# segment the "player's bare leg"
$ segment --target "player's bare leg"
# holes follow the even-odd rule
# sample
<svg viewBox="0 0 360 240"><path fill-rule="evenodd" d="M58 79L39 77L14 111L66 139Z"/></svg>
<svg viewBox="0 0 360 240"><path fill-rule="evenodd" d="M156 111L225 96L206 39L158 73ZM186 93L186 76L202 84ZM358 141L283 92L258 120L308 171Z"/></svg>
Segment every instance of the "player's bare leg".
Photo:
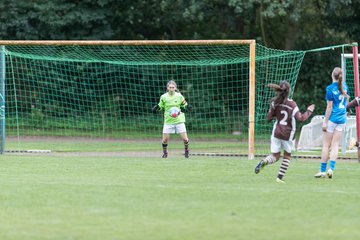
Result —
<svg viewBox="0 0 360 240"><path fill-rule="evenodd" d="M167 149L168 145L168 142L170 138L170 134L164 133L163 134L162 139L162 143L163 153L162 158L166 158L168 157L168 153Z"/></svg>
<svg viewBox="0 0 360 240"><path fill-rule="evenodd" d="M332 141L333 135L333 133L325 132L323 134L323 142L321 160L320 167L320 171L316 174L313 176L316 178L323 178L327 175L326 174L327 163L329 159L329 154L330 146Z"/></svg>
<svg viewBox="0 0 360 240"><path fill-rule="evenodd" d="M182 132L184 133L180 133L180 135L182 139L182 140L184 143L184 152L185 158L188 158L189 156L189 140L187 134L187 132Z"/></svg>
<svg viewBox="0 0 360 240"><path fill-rule="evenodd" d="M331 145L329 168L327 172L327 176L330 178L334 177L333 176L333 172L335 168L336 161L338 157L338 152L339 144L341 140L342 136L342 131L339 131L335 130L333 134Z"/></svg>

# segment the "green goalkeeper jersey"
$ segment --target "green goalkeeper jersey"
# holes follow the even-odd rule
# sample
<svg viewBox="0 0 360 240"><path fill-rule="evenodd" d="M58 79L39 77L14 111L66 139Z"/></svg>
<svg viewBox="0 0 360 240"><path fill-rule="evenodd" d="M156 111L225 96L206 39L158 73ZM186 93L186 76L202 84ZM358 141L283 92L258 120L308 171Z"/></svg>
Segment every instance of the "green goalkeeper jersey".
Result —
<svg viewBox="0 0 360 240"><path fill-rule="evenodd" d="M173 95L171 95L167 92L160 97L160 101L158 105L159 105L160 109L164 111L164 123L167 124L172 124L185 123L185 115L182 111L179 116L175 118L171 117L169 113L170 108L175 107L182 109L179 107L186 107L187 103L181 93L175 91Z"/></svg>

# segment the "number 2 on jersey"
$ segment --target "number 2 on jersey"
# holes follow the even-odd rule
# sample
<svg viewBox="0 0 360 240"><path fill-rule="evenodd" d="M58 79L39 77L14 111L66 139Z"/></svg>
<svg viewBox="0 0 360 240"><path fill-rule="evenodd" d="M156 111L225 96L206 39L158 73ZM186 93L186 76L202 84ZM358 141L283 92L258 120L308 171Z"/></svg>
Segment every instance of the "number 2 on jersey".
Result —
<svg viewBox="0 0 360 240"><path fill-rule="evenodd" d="M280 122L281 125L287 125L287 121L288 115L287 111L283 110L279 112L284 115L284 116Z"/></svg>
<svg viewBox="0 0 360 240"><path fill-rule="evenodd" d="M345 101L345 97L343 95L339 95L339 99L340 101L339 105L339 109L341 109L345 108L344 101Z"/></svg>

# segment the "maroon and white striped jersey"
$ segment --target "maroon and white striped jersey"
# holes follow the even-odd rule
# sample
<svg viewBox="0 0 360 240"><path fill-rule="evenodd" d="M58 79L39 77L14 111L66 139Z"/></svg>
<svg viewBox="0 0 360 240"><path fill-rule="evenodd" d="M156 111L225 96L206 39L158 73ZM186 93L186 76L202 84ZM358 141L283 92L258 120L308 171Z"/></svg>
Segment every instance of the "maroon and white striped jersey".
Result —
<svg viewBox="0 0 360 240"><path fill-rule="evenodd" d="M276 107L272 101L267 117L268 121L274 119L276 120L274 124L272 135L277 138L284 140L293 140L295 134L296 128L296 120L300 121L304 121L308 119L312 112L308 110L302 115L296 103L296 102L290 99L287 99L281 104Z"/></svg>

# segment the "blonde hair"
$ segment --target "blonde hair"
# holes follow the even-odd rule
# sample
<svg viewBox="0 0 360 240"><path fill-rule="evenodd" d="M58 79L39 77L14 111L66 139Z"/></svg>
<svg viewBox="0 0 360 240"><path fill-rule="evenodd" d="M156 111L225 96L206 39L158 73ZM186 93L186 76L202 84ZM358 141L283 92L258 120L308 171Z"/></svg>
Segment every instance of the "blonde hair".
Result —
<svg viewBox="0 0 360 240"><path fill-rule="evenodd" d="M171 80L167 82L166 88L170 87L169 86L170 84L171 86L171 84L175 86L175 91L178 92L180 91L178 90L176 82L173 80Z"/></svg>
<svg viewBox="0 0 360 240"><path fill-rule="evenodd" d="M342 69L338 67L336 67L333 69L332 76L333 81L338 81L338 89L342 95L345 95L345 93L343 89L343 85L342 80L343 80L342 75Z"/></svg>

